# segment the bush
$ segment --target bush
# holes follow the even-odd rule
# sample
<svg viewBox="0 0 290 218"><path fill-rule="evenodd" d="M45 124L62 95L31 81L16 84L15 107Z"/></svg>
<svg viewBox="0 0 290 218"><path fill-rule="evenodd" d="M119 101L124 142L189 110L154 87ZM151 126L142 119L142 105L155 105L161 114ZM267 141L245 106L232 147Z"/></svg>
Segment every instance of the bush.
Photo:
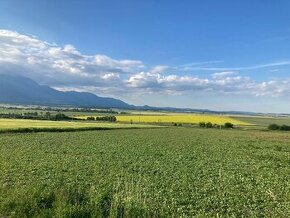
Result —
<svg viewBox="0 0 290 218"><path fill-rule="evenodd" d="M269 130L277 130L286 131L290 131L290 126L286 125L282 125L280 126L276 124L270 124L268 127Z"/></svg>
<svg viewBox="0 0 290 218"><path fill-rule="evenodd" d="M200 127L205 128L206 124L205 122L200 122L199 125Z"/></svg>
<svg viewBox="0 0 290 218"><path fill-rule="evenodd" d="M116 122L117 120L115 116L104 116L102 117L96 117L96 120L99 121L105 121L112 122Z"/></svg>
<svg viewBox="0 0 290 218"><path fill-rule="evenodd" d="M87 120L94 121L95 121L95 117L87 117Z"/></svg>
<svg viewBox="0 0 290 218"><path fill-rule="evenodd" d="M72 119L64 114L60 113L56 114L55 116L50 118L52 120L58 121L63 120L70 120Z"/></svg>
<svg viewBox="0 0 290 218"><path fill-rule="evenodd" d="M214 125L210 122L207 122L205 125L206 128L212 128L213 126Z"/></svg>
<svg viewBox="0 0 290 218"><path fill-rule="evenodd" d="M280 128L280 126L276 124L270 124L268 127L269 130L279 130Z"/></svg>
<svg viewBox="0 0 290 218"><path fill-rule="evenodd" d="M283 126L280 126L280 130L285 131L290 131L290 126L285 125L281 125Z"/></svg>
<svg viewBox="0 0 290 218"><path fill-rule="evenodd" d="M233 128L234 126L234 124L228 122L224 124L224 128Z"/></svg>

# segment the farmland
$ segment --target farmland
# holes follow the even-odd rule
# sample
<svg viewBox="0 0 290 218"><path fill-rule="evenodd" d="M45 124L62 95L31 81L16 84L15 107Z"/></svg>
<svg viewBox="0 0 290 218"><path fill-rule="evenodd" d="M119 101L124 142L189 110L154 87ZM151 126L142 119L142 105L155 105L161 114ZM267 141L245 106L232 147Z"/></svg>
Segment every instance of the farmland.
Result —
<svg viewBox="0 0 290 218"><path fill-rule="evenodd" d="M90 122L77 122L69 121L71 122L65 121L51 121L39 120L17 119L0 119L0 131L14 130L34 128L35 129L71 129L92 128L101 128L105 129L124 128L148 128L148 127L152 128L155 126L149 125L143 125L135 124L137 125L125 124L110 123Z"/></svg>
<svg viewBox="0 0 290 218"><path fill-rule="evenodd" d="M232 124L239 125L251 125L250 123L246 122L236 119L225 116L206 115L204 114L183 114L175 113L177 114L170 113L172 114L156 115L149 115L145 114L135 115L126 115L116 116L118 122L122 122L129 123L129 122L136 123L177 123L197 124L200 122L210 122L214 124L218 124L221 125L227 122L234 123ZM78 116L75 118L85 119L88 117L86 116Z"/></svg>
<svg viewBox="0 0 290 218"><path fill-rule="evenodd" d="M255 125L262 126L268 126L269 124L273 124L273 123L281 125L290 125L290 118L289 116L285 117L279 116L281 117L277 117L261 116L236 116L231 118L236 119L237 119L244 122L251 123Z"/></svg>
<svg viewBox="0 0 290 218"><path fill-rule="evenodd" d="M290 217L290 203L290 137L289 133L231 130L187 128L183 127L172 127L153 129L133 129L105 131L68 132L62 133L0 134L0 217L138 217L243 217Z"/></svg>

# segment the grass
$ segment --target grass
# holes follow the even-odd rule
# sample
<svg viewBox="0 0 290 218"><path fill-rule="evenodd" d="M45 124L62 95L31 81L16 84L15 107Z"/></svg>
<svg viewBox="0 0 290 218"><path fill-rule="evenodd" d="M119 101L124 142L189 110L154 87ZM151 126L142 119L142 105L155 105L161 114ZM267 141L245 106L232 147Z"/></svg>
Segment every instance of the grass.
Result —
<svg viewBox="0 0 290 218"><path fill-rule="evenodd" d="M194 217L290 217L290 133L249 131L173 127L153 129L133 129L92 132L94 131L79 132L23 134L0 134L0 217Z"/></svg>
<svg viewBox="0 0 290 218"><path fill-rule="evenodd" d="M290 117L272 117L260 116L262 117L256 116L234 116L236 117L232 117L232 118L245 122L251 123L255 125L264 126L264 127L274 123L280 125L290 125Z"/></svg>
<svg viewBox="0 0 290 218"><path fill-rule="evenodd" d="M86 130L91 130L112 129L135 128L152 128L157 127L152 125L130 124L126 124L98 122L87 122L53 121L36 120L20 119L0 119L0 133L7 132L28 132L51 131L63 131Z"/></svg>

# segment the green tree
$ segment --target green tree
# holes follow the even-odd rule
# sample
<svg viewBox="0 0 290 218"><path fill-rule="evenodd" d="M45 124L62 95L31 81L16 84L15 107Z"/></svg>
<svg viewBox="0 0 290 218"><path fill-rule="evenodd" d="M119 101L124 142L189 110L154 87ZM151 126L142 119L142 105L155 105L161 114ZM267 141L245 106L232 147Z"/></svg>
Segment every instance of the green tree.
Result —
<svg viewBox="0 0 290 218"><path fill-rule="evenodd" d="M280 128L280 126L276 124L270 124L268 127L269 130L279 130Z"/></svg>
<svg viewBox="0 0 290 218"><path fill-rule="evenodd" d="M212 128L213 126L214 125L210 122L207 122L205 125L206 128Z"/></svg>
<svg viewBox="0 0 290 218"><path fill-rule="evenodd" d="M205 128L206 127L206 123L204 122L200 122L199 125L200 127Z"/></svg>
<svg viewBox="0 0 290 218"><path fill-rule="evenodd" d="M230 129L228 128L234 128L234 124L230 123L231 122L227 122L224 124L224 128Z"/></svg>

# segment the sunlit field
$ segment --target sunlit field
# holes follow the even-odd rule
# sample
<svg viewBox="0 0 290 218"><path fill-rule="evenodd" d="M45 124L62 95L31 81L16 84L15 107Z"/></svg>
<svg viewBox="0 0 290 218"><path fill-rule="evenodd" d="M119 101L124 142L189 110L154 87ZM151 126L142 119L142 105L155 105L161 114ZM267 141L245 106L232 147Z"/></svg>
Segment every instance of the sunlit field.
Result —
<svg viewBox="0 0 290 218"><path fill-rule="evenodd" d="M133 124L121 124L117 123L93 122L78 122L70 121L72 122L66 121L53 121L37 120L15 119L0 119L0 130L16 129L27 128L58 128L84 128L93 127L110 128L108 129L115 128L142 128L155 127L151 125Z"/></svg>
<svg viewBox="0 0 290 218"><path fill-rule="evenodd" d="M284 217L290 217L290 174L289 149L290 137L289 133L272 132L172 127L167 128L113 130L107 131L66 132L62 133L0 134L0 217Z"/></svg>
<svg viewBox="0 0 290 218"><path fill-rule="evenodd" d="M124 122L132 122L153 123L189 123L196 124L200 122L211 122L215 124L223 124L227 122L234 123L232 124L239 125L249 125L249 123L248 123L231 118L223 116L200 115L174 115L154 116L139 116L133 115L135 116L117 116L117 121Z"/></svg>
<svg viewBox="0 0 290 218"><path fill-rule="evenodd" d="M155 115L150 115L142 114L140 115L130 115L116 116L118 122L139 123L180 123L193 124L197 124L200 122L210 122L214 124L218 124L221 125L227 122L234 123L232 124L239 125L251 125L250 123L242 121L232 118L226 116L204 115L192 115L194 114L188 115L183 114ZM79 116L76 118L84 119L88 118L87 117L87 116Z"/></svg>

